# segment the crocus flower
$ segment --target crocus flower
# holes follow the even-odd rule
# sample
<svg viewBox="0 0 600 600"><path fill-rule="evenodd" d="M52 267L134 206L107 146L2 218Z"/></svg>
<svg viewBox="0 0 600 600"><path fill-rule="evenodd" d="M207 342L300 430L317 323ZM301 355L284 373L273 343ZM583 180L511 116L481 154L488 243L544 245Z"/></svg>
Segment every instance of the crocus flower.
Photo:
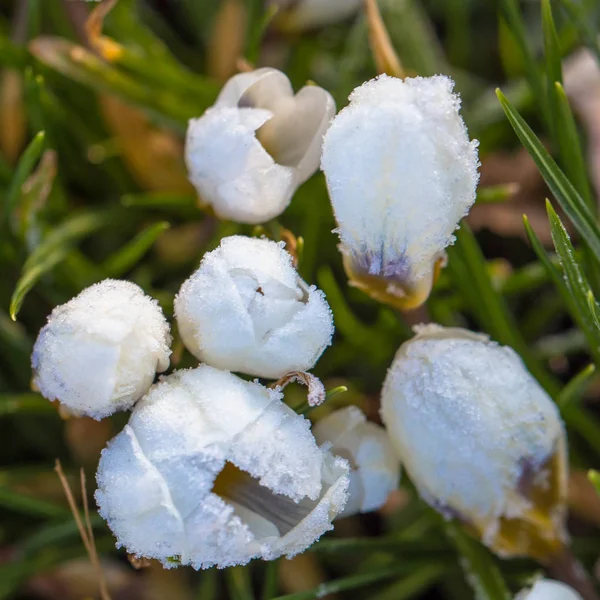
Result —
<svg viewBox="0 0 600 600"><path fill-rule="evenodd" d="M281 214L289 204L296 188L318 169L323 135L335 113L335 104L330 94L316 85L306 85L295 95L286 74L271 68L262 68L255 71L234 76L224 86L214 106L207 110L202 117L190 120L188 127L185 154L190 180L197 190L201 200L210 205L218 217L244 223L256 224L265 222Z"/></svg>
<svg viewBox="0 0 600 600"><path fill-rule="evenodd" d="M310 431L308 421L281 402L281 394L255 383L245 381L228 372L202 365L196 369L176 372L155 385L135 407L128 425L103 451L98 470L96 499L101 513L117 538L118 544L135 556L158 559L165 566L190 565L195 568L222 567L246 563L253 558L273 559L283 555L291 556L305 549L332 527L332 520L344 507L348 482L348 462L319 449Z"/></svg>
<svg viewBox="0 0 600 600"><path fill-rule="evenodd" d="M469 140L466 128L459 114L460 99L453 91L453 81L445 76L399 79L383 75L355 89L350 98L350 104L337 115L325 136L322 163L338 227L344 263L350 282L378 300L403 309L414 308L426 300L445 256L445 248L454 242L453 233L474 202L478 175L477 142Z"/></svg>
<svg viewBox="0 0 600 600"><path fill-rule="evenodd" d="M294 371L305 371L312 368L323 351L331 342L333 331L332 314L322 292L304 282L293 267L291 256L284 249L283 244L263 239L233 236L222 240L218 248L204 256L199 268L182 286L175 300L175 312L181 337L188 350L200 360L219 368L269 378L277 378Z"/></svg>
<svg viewBox="0 0 600 600"><path fill-rule="evenodd" d="M38 336L32 355L33 383L48 400L57 400L72 413L100 419L120 410L128 409L149 390L157 372L165 371L169 367L170 343L171 339L168 325L157 302L149 297L135 284L125 281L107 279L84 290L69 302L54 309Z"/></svg>
<svg viewBox="0 0 600 600"><path fill-rule="evenodd" d="M561 550L566 537L564 525L567 471L565 431L555 404L526 369L520 358L511 348L501 346L480 335L465 330L429 325L417 329L417 335L401 346L386 377L381 397L381 415L399 457L422 497L445 516L459 518L487 545L502 556L526 555L543 561Z"/></svg>
<svg viewBox="0 0 600 600"><path fill-rule="evenodd" d="M567 585L557 581L545 579L538 579L531 588L521 591L517 596L515 600L583 600L580 594Z"/></svg>
<svg viewBox="0 0 600 600"><path fill-rule="evenodd" d="M338 410L319 420L313 428L314 436L319 444L336 455L346 458L351 466L348 500L342 516L348 516L359 513L371 512L380 508L384 505L390 492L398 488L400 476L400 463L396 457L394 449L384 428L368 421L362 411L353 405Z"/></svg>
<svg viewBox="0 0 600 600"><path fill-rule="evenodd" d="M322 27L342 21L357 13L362 4L362 0L269 0L268 4L277 7L280 11L276 16L275 23L278 28L291 32L298 32Z"/></svg>

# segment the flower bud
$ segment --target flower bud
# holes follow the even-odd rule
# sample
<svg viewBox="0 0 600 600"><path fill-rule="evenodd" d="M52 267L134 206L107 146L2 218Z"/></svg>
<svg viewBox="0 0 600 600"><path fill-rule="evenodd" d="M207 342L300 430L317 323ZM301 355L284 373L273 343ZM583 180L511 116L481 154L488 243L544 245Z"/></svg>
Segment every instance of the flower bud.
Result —
<svg viewBox="0 0 600 600"><path fill-rule="evenodd" d="M350 17L357 13L362 4L362 0L270 0L269 4L277 6L281 12L276 15L276 26L285 31L292 32L299 32L334 24Z"/></svg>
<svg viewBox="0 0 600 600"><path fill-rule="evenodd" d="M471 141L459 113L460 99L453 91L453 81L445 76L408 78L403 80L383 75L355 89L350 98L350 104L337 115L325 136L323 148L322 165L337 222L345 268L351 283L377 300L404 309L415 308L426 300L445 256L444 249L454 241L453 232L474 202L478 175L477 141Z"/></svg>
<svg viewBox="0 0 600 600"><path fill-rule="evenodd" d="M344 507L348 482L348 463L318 448L305 418L298 415L282 402L280 393L206 365L194 369L177 372L163 379L136 405L128 425L103 451L98 469L96 498L100 511L121 545L137 557L155 558L167 566L190 565L195 568L222 567L246 563L253 558L273 559L283 555L291 556L305 549L332 527L331 521Z"/></svg>
<svg viewBox="0 0 600 600"><path fill-rule="evenodd" d="M169 365L170 346L171 339L168 325L157 302L144 294L141 288L131 282L107 279L84 290L69 302L54 309L39 334L32 353L33 383L48 400L57 400L73 413L100 419L120 410L127 410L149 390L157 372L165 371Z"/></svg>
<svg viewBox="0 0 600 600"><path fill-rule="evenodd" d="M325 348L330 344L333 331L332 315L323 293L313 286L309 287L299 276L282 244L267 240L240 236L223 238L220 247L204 256L199 268L182 286L175 300L175 313L181 337L188 350L200 360L216 367L266 378L278 378L292 371L305 371L312 368Z"/></svg>
<svg viewBox="0 0 600 600"><path fill-rule="evenodd" d="M567 472L565 431L555 404L526 369L518 355L511 348L501 346L485 337L465 330L430 325L417 328L417 336L401 346L386 377L382 393L381 415L399 457L422 497L445 516L458 518L489 547L502 556L527 555L543 561L561 549L566 537L564 526Z"/></svg>
<svg viewBox="0 0 600 600"><path fill-rule="evenodd" d="M341 516L345 516L377 510L384 505L390 492L398 488L400 477L400 464L385 429L367 420L361 410L353 405L336 411L317 422L313 429L315 438L322 448L330 449L332 453L347 459L351 466L348 500Z"/></svg>
<svg viewBox="0 0 600 600"><path fill-rule="evenodd" d="M580 594L565 584L557 581L545 579L539 579L531 588L521 591L514 600L583 600Z"/></svg>
<svg viewBox="0 0 600 600"><path fill-rule="evenodd" d="M287 208L296 189L316 171L319 165L322 137L335 113L335 103L330 94L321 88L313 85L304 86L294 97L293 89L286 75L272 68L263 68L234 76L224 86L215 104L199 118L190 120L187 133L185 155L191 183L195 186L201 199L212 207L218 217L243 223L256 224L265 222L279 215Z"/></svg>

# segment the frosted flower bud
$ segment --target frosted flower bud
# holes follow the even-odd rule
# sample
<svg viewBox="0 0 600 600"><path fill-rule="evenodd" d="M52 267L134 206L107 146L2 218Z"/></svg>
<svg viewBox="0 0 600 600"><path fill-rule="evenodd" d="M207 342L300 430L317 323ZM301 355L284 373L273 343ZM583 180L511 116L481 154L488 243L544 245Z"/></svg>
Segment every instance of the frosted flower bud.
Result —
<svg viewBox="0 0 600 600"><path fill-rule="evenodd" d="M464 330L430 325L417 328L417 335L401 346L389 370L382 390L381 415L400 459L421 495L427 502L447 517L456 517L477 533L486 545L502 556L528 555L541 561L560 549L566 538L564 525L567 471L565 431L555 404L526 369L518 355L510 347L503 347L483 336Z"/></svg>
<svg viewBox="0 0 600 600"><path fill-rule="evenodd" d="M284 250L283 244L267 240L240 236L223 238L220 247L204 256L199 268L182 286L175 300L175 313L182 340L189 351L201 361L220 368L268 378L278 378L292 371L306 371L313 367L325 348L330 344L333 331L332 314L322 292L304 282L293 267L289 253Z"/></svg>
<svg viewBox="0 0 600 600"><path fill-rule="evenodd" d="M531 588L520 592L514 600L583 600L581 595L566 584L557 581L546 579L539 579Z"/></svg>
<svg viewBox="0 0 600 600"><path fill-rule="evenodd" d="M356 14L362 4L362 0L270 0L269 4L277 6L280 10L275 19L277 25L280 29L291 32L298 32L322 27L342 21Z"/></svg>
<svg viewBox="0 0 600 600"><path fill-rule="evenodd" d="M168 369L171 338L168 325L157 302L144 294L141 288L131 282L107 279L83 290L79 295L53 310L37 339L32 353L33 384L48 400L57 400L72 413L100 419L120 410L127 410L148 391L157 373Z"/></svg>
<svg viewBox="0 0 600 600"><path fill-rule="evenodd" d="M190 181L196 188L201 200L211 205L218 217L243 223L256 224L265 222L279 215L287 208L297 187L318 169L323 135L335 113L335 104L331 95L322 88L312 85L305 86L295 96L289 80L285 74L273 68L262 68L252 72L235 75L225 84L214 106L208 109L202 117L190 120L187 132L185 155Z"/></svg>
<svg viewBox="0 0 600 600"><path fill-rule="evenodd" d="M346 516L373 511L383 507L389 494L398 487L400 478L400 464L385 429L367 420L362 411L353 405L336 411L317 422L313 429L315 438L322 448L330 449L332 453L347 459L351 466L348 500L342 516Z"/></svg>
<svg viewBox="0 0 600 600"><path fill-rule="evenodd" d="M337 115L325 136L323 148L322 165L337 222L345 268L351 283L378 300L404 309L417 307L426 300L445 256L444 249L454 241L453 232L474 202L478 177L477 141L470 141L463 121L459 114L460 99L453 91L453 81L445 76L408 78L404 80L382 75L354 90L350 97L350 104Z"/></svg>
<svg viewBox="0 0 600 600"><path fill-rule="evenodd" d="M348 465L346 461L319 449L310 431L309 422L280 401L280 393L206 365L194 369L177 372L163 379L137 404L125 429L111 441L102 454L98 469L96 498L101 514L117 538L119 544L138 557L155 558L167 566L190 565L195 568L222 567L246 563L253 558L273 559L283 555L292 556L308 547L331 527L332 519L344 508L348 479Z"/></svg>

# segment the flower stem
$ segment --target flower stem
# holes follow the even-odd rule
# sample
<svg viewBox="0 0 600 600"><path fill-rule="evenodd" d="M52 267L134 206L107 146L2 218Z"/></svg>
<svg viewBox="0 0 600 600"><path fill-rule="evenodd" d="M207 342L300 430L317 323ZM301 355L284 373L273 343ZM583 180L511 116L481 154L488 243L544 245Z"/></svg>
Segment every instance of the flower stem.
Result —
<svg viewBox="0 0 600 600"><path fill-rule="evenodd" d="M569 547L564 546L555 554L550 557L545 565L551 576L567 584L577 591L582 596L583 600L600 600L600 596L595 588L589 575L586 570L572 552Z"/></svg>

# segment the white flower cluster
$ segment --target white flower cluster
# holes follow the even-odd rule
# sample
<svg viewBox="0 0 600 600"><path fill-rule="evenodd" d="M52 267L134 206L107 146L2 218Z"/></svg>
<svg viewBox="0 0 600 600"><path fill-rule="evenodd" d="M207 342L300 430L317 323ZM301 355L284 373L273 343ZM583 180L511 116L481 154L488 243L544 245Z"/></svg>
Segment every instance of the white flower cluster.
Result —
<svg viewBox="0 0 600 600"><path fill-rule="evenodd" d="M387 478L381 474L389 465L371 465L379 457L386 461L382 430L354 416L350 427L362 428L357 444L339 440L341 430L327 437L327 423L320 428L319 446L306 419L285 406L279 386L273 389L239 379L231 370L267 378L303 376L322 384L304 371L312 368L333 336L333 317L322 292L301 280L282 244L263 239L236 236L223 239L219 248L205 255L198 270L183 284L174 302L178 329L186 346L203 364L194 369L173 372L152 386L156 374L169 368L170 329L157 303L131 282L107 280L88 288L68 303L55 309L38 337L32 358L35 384L48 399L57 399L73 413L101 418L134 407L128 424L103 451L97 474L99 508L121 545L134 555L158 559L167 567L186 564L199 568L243 564L254 558L272 559L301 552L331 527L332 519L341 514L348 499L349 463L342 456L349 455L360 479L352 505L363 511L378 508L397 481L398 464L390 463L395 472ZM377 490L365 489L368 479L376 484Z"/></svg>

